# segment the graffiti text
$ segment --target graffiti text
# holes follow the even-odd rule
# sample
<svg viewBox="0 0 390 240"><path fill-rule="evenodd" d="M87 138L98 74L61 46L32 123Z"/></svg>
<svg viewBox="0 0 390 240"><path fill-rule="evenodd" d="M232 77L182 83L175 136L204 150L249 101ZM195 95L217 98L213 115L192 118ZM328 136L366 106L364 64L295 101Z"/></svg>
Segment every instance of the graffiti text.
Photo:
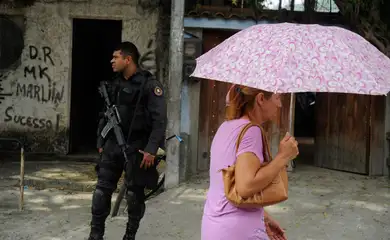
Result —
<svg viewBox="0 0 390 240"><path fill-rule="evenodd" d="M51 120L43 118L39 118L32 116L15 115L13 107L9 106L5 111L5 115L4 122L11 122L11 121L22 126L24 126L36 129L43 129L58 130L59 126L60 115L57 114L56 118L56 122L54 124Z"/></svg>

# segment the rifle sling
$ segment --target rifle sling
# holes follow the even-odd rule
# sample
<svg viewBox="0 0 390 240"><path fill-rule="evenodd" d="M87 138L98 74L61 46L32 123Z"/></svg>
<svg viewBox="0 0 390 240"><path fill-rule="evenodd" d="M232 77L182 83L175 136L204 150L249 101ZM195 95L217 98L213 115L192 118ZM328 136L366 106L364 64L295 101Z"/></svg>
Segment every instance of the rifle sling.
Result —
<svg viewBox="0 0 390 240"><path fill-rule="evenodd" d="M137 100L133 115L130 125L128 135L126 142L127 143L130 139L130 138L132 131L133 125L135 120L136 112L138 108L140 101L143 95L145 83L150 79L146 77L145 78L145 82L144 80L141 84L141 88Z"/></svg>

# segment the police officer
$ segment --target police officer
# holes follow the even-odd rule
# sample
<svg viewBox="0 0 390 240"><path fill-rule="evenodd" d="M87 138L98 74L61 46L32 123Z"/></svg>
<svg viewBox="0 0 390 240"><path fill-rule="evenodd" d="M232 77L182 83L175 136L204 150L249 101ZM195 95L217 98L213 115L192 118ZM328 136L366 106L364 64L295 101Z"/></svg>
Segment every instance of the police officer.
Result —
<svg viewBox="0 0 390 240"><path fill-rule="evenodd" d="M96 188L93 195L92 204L92 214L91 229L89 240L102 240L105 228L105 221L110 212L111 206L111 198L124 169L125 171L125 183L127 187L128 220L125 234L122 240L134 240L139 224L145 213L145 200L144 189L154 187L158 181L158 175L154 161L154 157L159 147L163 146L165 139L165 132L167 119L166 106L162 84L152 76L150 72L139 69L138 64L140 55L135 45L129 42L122 42L115 50L111 61L113 70L119 75L110 83L109 92L111 99L117 106L122 122L121 127L126 139L131 127L131 132L128 142L128 158L129 162L125 165L123 154L117 144L113 130L104 140L100 137L100 133L105 124L104 118L100 119L98 130L98 148L101 155L100 161L97 166L97 173L98 179Z"/></svg>

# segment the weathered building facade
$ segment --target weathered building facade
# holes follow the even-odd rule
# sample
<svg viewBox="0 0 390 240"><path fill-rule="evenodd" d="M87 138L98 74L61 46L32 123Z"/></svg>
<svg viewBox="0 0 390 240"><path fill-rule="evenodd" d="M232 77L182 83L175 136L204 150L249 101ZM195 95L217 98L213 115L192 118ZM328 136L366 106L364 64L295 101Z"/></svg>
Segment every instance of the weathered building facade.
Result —
<svg viewBox="0 0 390 240"><path fill-rule="evenodd" d="M13 8L8 5L0 5L0 85L0 136L5 137L18 137L25 140L30 151L35 152L52 152L64 154L81 150L80 146L86 145L91 149L95 144L97 112L101 105L97 88L98 82L111 77L111 56L114 47L121 41L130 41L136 44L143 55L144 66L159 76L163 83L167 75L166 65L168 60L166 40L169 36L169 26L161 13L161 6L150 4L143 6L139 0L70 0L68 1L38 1L31 6L20 8Z"/></svg>

